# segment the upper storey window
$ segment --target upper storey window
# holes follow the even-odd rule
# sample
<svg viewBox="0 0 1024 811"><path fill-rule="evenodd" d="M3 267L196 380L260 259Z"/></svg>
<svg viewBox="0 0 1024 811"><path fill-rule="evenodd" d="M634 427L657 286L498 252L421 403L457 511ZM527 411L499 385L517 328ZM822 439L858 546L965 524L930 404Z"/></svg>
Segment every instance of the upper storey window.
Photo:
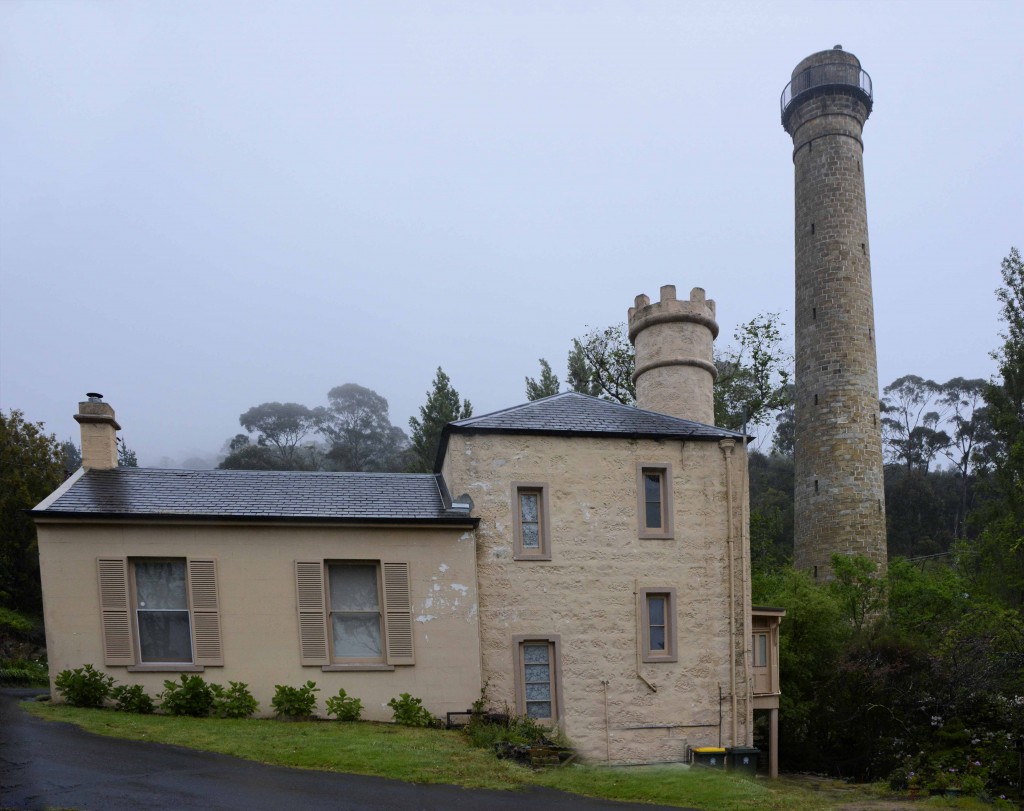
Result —
<svg viewBox="0 0 1024 811"><path fill-rule="evenodd" d="M670 539L674 537L672 494L672 478L671 465L639 463L637 467L638 516L639 536L646 539Z"/></svg>
<svg viewBox="0 0 1024 811"><path fill-rule="evenodd" d="M513 482L512 489L514 522L513 557L517 560L551 560L551 544L549 520L548 488L546 484L534 482Z"/></svg>

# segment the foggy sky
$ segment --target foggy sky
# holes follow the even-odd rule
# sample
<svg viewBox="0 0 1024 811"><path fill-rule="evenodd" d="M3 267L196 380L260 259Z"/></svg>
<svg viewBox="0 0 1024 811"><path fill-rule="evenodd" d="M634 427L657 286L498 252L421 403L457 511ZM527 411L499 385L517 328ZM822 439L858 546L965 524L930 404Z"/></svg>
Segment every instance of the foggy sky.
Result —
<svg viewBox="0 0 1024 811"><path fill-rule="evenodd" d="M572 336L623 321L635 295L675 283L682 298L697 285L716 301L724 346L738 324L767 311L793 325L793 147L779 120L779 97L797 61L839 43L858 56L874 82L875 107L863 134L880 384L910 372L939 380L992 374L1000 261L1012 244L1024 248L1024 118L1022 114L1024 5L1017 2L532 2L135 2L5 2L0 5L0 409L19 408L62 439L79 437L71 416L87 390L104 393L142 465L217 453L249 406L274 399L321 406L332 386L355 381L387 397L393 422L407 430L440 364L478 415L525 401L523 379L546 357L562 379Z"/></svg>

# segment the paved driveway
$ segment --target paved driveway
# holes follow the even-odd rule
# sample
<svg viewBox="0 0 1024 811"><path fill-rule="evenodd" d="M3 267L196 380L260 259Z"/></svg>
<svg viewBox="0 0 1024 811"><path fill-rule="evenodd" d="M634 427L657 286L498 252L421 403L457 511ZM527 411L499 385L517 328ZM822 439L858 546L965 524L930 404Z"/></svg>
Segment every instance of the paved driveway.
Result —
<svg viewBox="0 0 1024 811"><path fill-rule="evenodd" d="M511 792L461 789L453 786L411 784L380 778L291 769L262 765L231 757L160 744L127 741L94 735L72 725L43 722L20 709L18 700L34 691L0 689L0 809L74 808L84 811L125 811L198 808L207 811L327 811L375 811L379 809L467 811L474 809L549 811L651 811L664 807L593 800L545 789Z"/></svg>

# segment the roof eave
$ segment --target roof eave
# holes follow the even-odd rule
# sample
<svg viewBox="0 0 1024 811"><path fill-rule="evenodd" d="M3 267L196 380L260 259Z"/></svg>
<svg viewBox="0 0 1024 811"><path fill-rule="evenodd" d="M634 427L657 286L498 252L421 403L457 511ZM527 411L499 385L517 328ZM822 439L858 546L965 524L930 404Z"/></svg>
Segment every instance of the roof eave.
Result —
<svg viewBox="0 0 1024 811"><path fill-rule="evenodd" d="M479 517L456 515L445 515L434 517L372 517L335 516L265 515L153 513L106 512L45 510L29 510L28 514L37 522L48 523L95 520L140 523L182 522L193 523L226 523L312 524L385 525L475 528L479 522Z"/></svg>
<svg viewBox="0 0 1024 811"><path fill-rule="evenodd" d="M701 441L719 441L723 439L743 440L743 433L707 426L718 433L708 434L691 434L636 431L612 431L569 429L509 428L452 426L452 432L467 434L535 435L546 436L611 438L626 439L651 439ZM447 426L442 439L442 449L447 443Z"/></svg>

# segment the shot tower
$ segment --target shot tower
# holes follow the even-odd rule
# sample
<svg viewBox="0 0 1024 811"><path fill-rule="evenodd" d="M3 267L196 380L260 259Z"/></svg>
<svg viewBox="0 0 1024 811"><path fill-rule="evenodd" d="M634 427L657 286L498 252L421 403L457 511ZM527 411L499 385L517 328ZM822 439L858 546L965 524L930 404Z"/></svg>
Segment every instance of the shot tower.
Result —
<svg viewBox="0 0 1024 811"><path fill-rule="evenodd" d="M877 366L863 167L862 128L872 109L871 80L856 57L839 47L807 57L796 66L781 99L783 126L793 139L795 176L796 345L795 350L795 565L820 579L830 577L830 558L834 553L866 555L884 568L887 559Z"/></svg>

